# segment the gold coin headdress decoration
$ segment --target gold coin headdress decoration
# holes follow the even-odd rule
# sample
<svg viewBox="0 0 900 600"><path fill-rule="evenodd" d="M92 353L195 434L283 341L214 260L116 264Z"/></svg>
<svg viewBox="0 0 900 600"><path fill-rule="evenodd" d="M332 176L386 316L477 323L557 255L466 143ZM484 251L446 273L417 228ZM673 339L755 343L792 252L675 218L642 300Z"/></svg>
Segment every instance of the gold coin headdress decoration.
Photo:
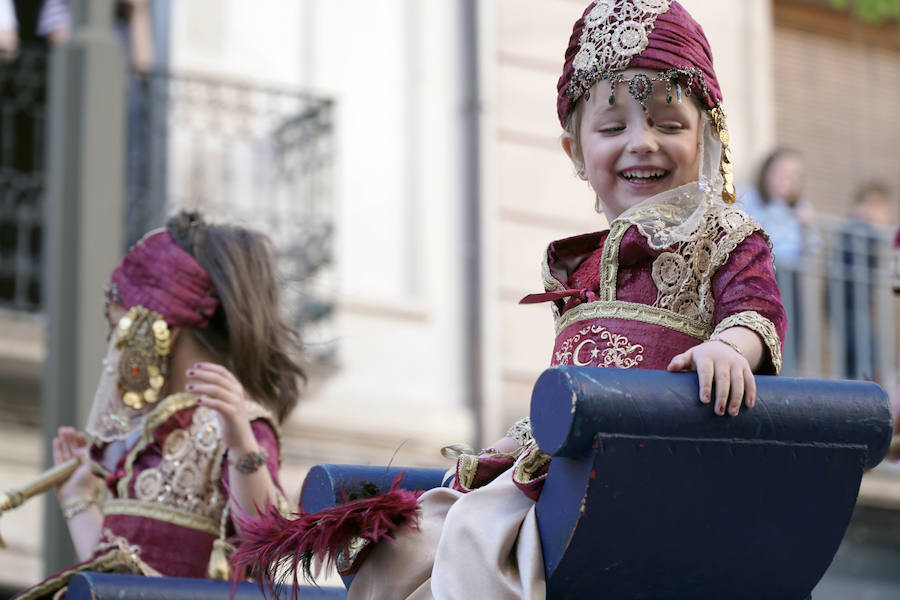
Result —
<svg viewBox="0 0 900 600"><path fill-rule="evenodd" d="M158 401L167 376L168 357L171 350L171 343L169 327L161 315L142 306L134 306L118 322L116 347L122 352L118 367L118 387L123 403L133 409L139 410Z"/></svg>

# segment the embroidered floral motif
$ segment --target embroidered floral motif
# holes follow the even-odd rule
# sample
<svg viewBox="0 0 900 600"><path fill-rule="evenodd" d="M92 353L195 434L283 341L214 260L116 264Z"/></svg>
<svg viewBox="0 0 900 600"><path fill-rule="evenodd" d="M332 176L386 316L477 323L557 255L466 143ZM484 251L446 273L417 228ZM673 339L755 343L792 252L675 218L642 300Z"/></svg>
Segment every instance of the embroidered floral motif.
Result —
<svg viewBox="0 0 900 600"><path fill-rule="evenodd" d="M222 460L226 449L221 442L221 425L216 413L210 408L202 406L196 408L193 414L191 426L187 429L176 429L168 435L163 445L163 455L161 463L156 467L143 470L135 481L134 492L137 499L180 509L215 520L219 519L228 499L221 488L220 475Z"/></svg>
<svg viewBox="0 0 900 600"><path fill-rule="evenodd" d="M579 51L573 60L575 70L569 90L571 97L576 100L604 74L625 69L633 56L641 53L648 45L648 37L658 16L669 10L670 0L636 0L629 2L621 0L597 0L585 17L585 24L579 42Z"/></svg>
<svg viewBox="0 0 900 600"><path fill-rule="evenodd" d="M644 346L637 344L632 344L626 336L613 333L601 325L593 325L582 328L574 335L564 340L555 354L555 364L566 365L632 368L638 365L643 359Z"/></svg>
<svg viewBox="0 0 900 600"><path fill-rule="evenodd" d="M734 207L713 206L706 211L695 235L689 241L678 244L675 251L664 252L657 257L652 266L652 276L658 290L658 295L653 307L667 309L693 320L708 324L712 322L714 303L712 291L712 278L716 272L728 259L732 251L749 235L759 229L759 225L750 217Z"/></svg>

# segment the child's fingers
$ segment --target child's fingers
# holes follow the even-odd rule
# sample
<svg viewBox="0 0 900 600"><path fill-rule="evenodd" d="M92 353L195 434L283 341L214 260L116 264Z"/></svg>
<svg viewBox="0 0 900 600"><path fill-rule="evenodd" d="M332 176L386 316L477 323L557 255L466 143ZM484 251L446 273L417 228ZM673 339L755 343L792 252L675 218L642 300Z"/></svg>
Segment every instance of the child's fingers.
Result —
<svg viewBox="0 0 900 600"><path fill-rule="evenodd" d="M224 389L220 386L213 384L194 383L186 385L188 391L212 398L233 408L239 399L232 393L228 390Z"/></svg>
<svg viewBox="0 0 900 600"><path fill-rule="evenodd" d="M730 398L728 406L729 413L733 416L738 415L744 396L745 389L744 384L743 370L740 366L736 366L731 370L730 377Z"/></svg>
<svg viewBox="0 0 900 600"><path fill-rule="evenodd" d="M187 370L186 373L188 377L194 380L198 380L206 383L215 384L225 389L229 389L235 387L236 382L217 371L209 369L196 367Z"/></svg>
<svg viewBox="0 0 900 600"><path fill-rule="evenodd" d="M700 394L700 399L701 403L707 404L710 402L714 372L714 370L712 362L707 360L701 360L700 363L695 365L697 369Z"/></svg>
<svg viewBox="0 0 900 600"><path fill-rule="evenodd" d="M85 436L72 428L68 428L61 437L72 453L74 454L75 450L86 447L87 445L87 440Z"/></svg>
<svg viewBox="0 0 900 600"><path fill-rule="evenodd" d="M209 407L221 413L225 416L233 416L235 411L233 405L230 404L219 399L207 396L203 396L197 399L198 404Z"/></svg>
<svg viewBox="0 0 900 600"><path fill-rule="evenodd" d="M671 360L666 369L671 372L686 370L690 363L689 354L686 352L675 356Z"/></svg>
<svg viewBox="0 0 900 600"><path fill-rule="evenodd" d="M63 449L61 440L56 436L52 441L52 448L54 464L58 464L65 461L67 458L64 457Z"/></svg>
<svg viewBox="0 0 900 600"><path fill-rule="evenodd" d="M237 379L232 372L223 366L215 363L203 362L199 362L194 365L193 370L206 373L214 373L228 381L235 383L239 383Z"/></svg>
<svg viewBox="0 0 900 600"><path fill-rule="evenodd" d="M715 367L715 382L716 386L715 399L715 413L721 416L725 414L728 397L731 386L730 369L726 366L720 364Z"/></svg>
<svg viewBox="0 0 900 600"><path fill-rule="evenodd" d="M756 402L756 389L755 378L749 368L745 366L744 371L745 399L745 403L748 408L753 408Z"/></svg>

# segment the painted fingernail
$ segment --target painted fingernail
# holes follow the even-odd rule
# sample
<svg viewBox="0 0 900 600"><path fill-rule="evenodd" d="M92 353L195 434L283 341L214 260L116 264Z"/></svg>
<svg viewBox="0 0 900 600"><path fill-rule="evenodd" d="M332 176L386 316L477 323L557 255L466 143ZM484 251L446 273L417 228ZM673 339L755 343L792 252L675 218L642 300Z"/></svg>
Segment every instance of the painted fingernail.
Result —
<svg viewBox="0 0 900 600"><path fill-rule="evenodd" d="M198 397L196 400L197 403L199 404L203 402L203 397Z"/></svg>
<svg viewBox="0 0 900 600"><path fill-rule="evenodd" d="M186 389L191 390L195 389L194 388L194 385L190 384L189 383L186 387Z"/></svg>
<svg viewBox="0 0 900 600"><path fill-rule="evenodd" d="M189 376L193 376L195 373L196 372L192 369L191 369L187 371L187 373Z"/></svg>

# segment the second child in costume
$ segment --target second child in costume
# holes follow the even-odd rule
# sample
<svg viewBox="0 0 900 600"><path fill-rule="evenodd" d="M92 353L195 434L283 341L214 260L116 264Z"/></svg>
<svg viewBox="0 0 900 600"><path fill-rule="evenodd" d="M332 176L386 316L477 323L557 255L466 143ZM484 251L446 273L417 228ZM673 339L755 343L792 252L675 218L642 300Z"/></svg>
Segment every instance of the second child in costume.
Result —
<svg viewBox="0 0 900 600"><path fill-rule="evenodd" d="M755 404L754 372L778 374L786 321L775 279L768 239L754 220L734 207L733 168L722 100L708 42L701 28L678 2L666 0L600 0L591 2L574 26L558 88L557 113L564 130L561 141L579 176L589 182L611 228L551 243L543 263L544 291L524 298L523 302L549 302L553 308L557 333L550 364L697 371L700 384L700 401L725 418ZM354 598L544 598L544 568L534 507L551 459L535 445L527 418L511 427L507 437L478 454L462 450L452 486L422 493L415 513L399 511L390 516L395 530L374 535L364 524L347 546L328 548L340 568L357 574L347 596ZM271 512L249 529L251 542L238 552L238 559L263 576L273 576L278 559L321 549L318 515L305 515L292 523ZM352 502L333 510L350 514L359 509Z"/></svg>
<svg viewBox="0 0 900 600"><path fill-rule="evenodd" d="M77 553L82 562L25 591L18 597L25 599L51 597L65 589L69 578L78 571L112 571L156 576L228 578L228 539L234 535L233 513L238 510L254 515L256 506L287 506L278 483L279 424L296 404L301 369L292 357L293 334L280 319L271 250L264 235L238 227L207 225L196 215L183 213L170 220L166 229L150 233L132 247L111 275L105 306L109 323L109 345L85 433L64 426L52 443L56 464L78 455L83 463L56 491Z"/></svg>

